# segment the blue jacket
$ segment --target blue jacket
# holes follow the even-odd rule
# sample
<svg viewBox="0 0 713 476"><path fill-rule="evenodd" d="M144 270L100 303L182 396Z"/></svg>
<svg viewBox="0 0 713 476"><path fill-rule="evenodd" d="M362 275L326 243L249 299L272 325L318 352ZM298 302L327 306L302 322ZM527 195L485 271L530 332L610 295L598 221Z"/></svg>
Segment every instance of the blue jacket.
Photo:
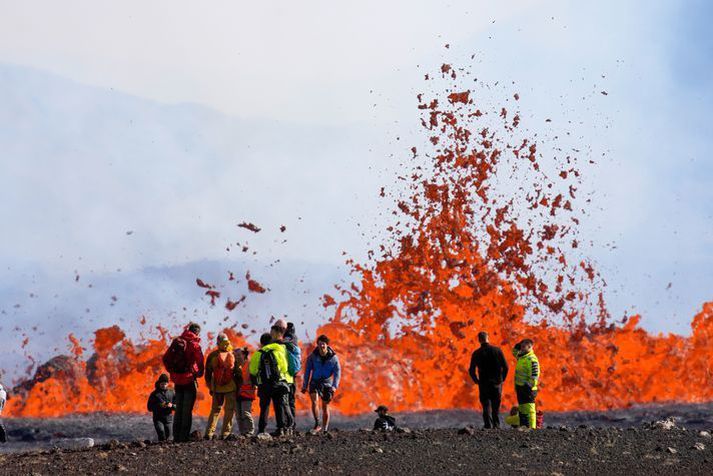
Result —
<svg viewBox="0 0 713 476"><path fill-rule="evenodd" d="M341 374L341 370L339 360L336 354L332 348L328 347L327 355L323 357L319 354L319 350L315 349L309 356L307 360L305 374L303 381L303 390L308 387L310 380L315 381L332 379L332 387L336 390L339 385Z"/></svg>

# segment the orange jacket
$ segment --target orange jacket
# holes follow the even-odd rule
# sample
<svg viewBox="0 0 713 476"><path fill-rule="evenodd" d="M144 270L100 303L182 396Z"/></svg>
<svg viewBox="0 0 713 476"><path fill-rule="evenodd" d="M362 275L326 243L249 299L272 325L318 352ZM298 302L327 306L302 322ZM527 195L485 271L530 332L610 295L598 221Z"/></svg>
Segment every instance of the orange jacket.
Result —
<svg viewBox="0 0 713 476"><path fill-rule="evenodd" d="M240 369L241 374L242 378L242 382L238 389L238 398L244 400L254 400L256 397L256 387L252 384L251 376L249 370L249 364L246 360L243 364Z"/></svg>

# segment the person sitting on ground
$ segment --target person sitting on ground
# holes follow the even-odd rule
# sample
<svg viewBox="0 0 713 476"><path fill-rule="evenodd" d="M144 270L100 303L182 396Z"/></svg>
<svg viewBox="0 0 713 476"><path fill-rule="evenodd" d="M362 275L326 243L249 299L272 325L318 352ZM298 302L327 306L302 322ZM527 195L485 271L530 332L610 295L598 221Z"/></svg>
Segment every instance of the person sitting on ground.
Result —
<svg viewBox="0 0 713 476"><path fill-rule="evenodd" d="M269 407L272 402L277 425L276 435L289 435L292 431L292 415L290 411L288 399L289 393L289 384L294 382L288 371L288 364L287 351L284 345L273 341L271 334L266 333L261 336L260 342L262 347L251 356L249 367L250 373L257 385L260 409L260 415L258 425L258 433L265 432L269 415Z"/></svg>
<svg viewBox="0 0 713 476"><path fill-rule="evenodd" d="M0 384L0 415L1 417L7 398L7 394L2 384ZM5 428L1 420L0 423L0 443L7 443L7 436Z"/></svg>
<svg viewBox="0 0 713 476"><path fill-rule="evenodd" d="M198 384L196 380L204 375L204 359L199 336L201 329L199 324L190 323L181 335L173 340L163 358L163 363L170 376L171 380L174 384L176 410L174 415L173 432L175 442L189 442L192 426L192 411L196 400Z"/></svg>
<svg viewBox="0 0 713 476"><path fill-rule="evenodd" d="M236 415L238 423L238 430L241 435L252 435L255 429L252 414L252 404L256 397L256 389L249 371L249 351L247 347L244 347L235 351L235 378L237 389L237 411Z"/></svg>
<svg viewBox="0 0 713 476"><path fill-rule="evenodd" d="M172 418L172 414L175 409L175 392L169 386L169 376L165 373L160 375L155 383L155 388L148 398L147 407L148 411L152 412L154 425L159 441L167 441L171 436Z"/></svg>
<svg viewBox="0 0 713 476"><path fill-rule="evenodd" d="M335 352L329 345L329 338L325 335L320 335L317 340L317 346L307 359L305 374L301 392L305 393L308 389L311 400L314 425L312 432L328 431L330 418L329 405L340 383L341 371L339 360ZM322 425L320 426L319 417L318 396L322 404Z"/></svg>
<svg viewBox="0 0 713 476"><path fill-rule="evenodd" d="M221 333L217 338L218 349L208 355L205 366L205 380L212 398L212 402L204 437L209 440L213 438L222 408L224 415L220 438L224 438L231 434L236 404L236 393L237 387L234 379L235 357L233 353L233 348L227 336Z"/></svg>
<svg viewBox="0 0 713 476"><path fill-rule="evenodd" d="M390 431L396 429L395 418L389 414L388 408L383 405L379 405L374 411L379 415L374 424L373 430Z"/></svg>
<svg viewBox="0 0 713 476"><path fill-rule="evenodd" d="M518 406L512 406L510 410L509 415L505 417L505 423L511 427L516 428L520 426L520 420L519 415Z"/></svg>

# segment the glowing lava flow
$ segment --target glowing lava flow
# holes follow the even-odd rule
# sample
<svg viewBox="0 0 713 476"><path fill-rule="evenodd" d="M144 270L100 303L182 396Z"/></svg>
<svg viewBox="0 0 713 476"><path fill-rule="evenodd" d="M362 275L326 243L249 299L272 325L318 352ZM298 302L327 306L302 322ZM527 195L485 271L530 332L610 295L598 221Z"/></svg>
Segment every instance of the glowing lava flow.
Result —
<svg viewBox="0 0 713 476"><path fill-rule="evenodd" d="M324 307L336 306L334 317L316 331L330 336L341 359L344 376L334 406L347 415L367 412L376 404L387 404L393 411L474 407L477 393L466 372L478 330L488 330L494 343L508 348L523 337L533 338L543 371L539 403L545 410L601 409L653 402L700 402L713 400L713 303L707 303L693 321L691 337L653 336L638 328L638 316L613 324L603 303L600 278L589 261L578 257L576 201L579 176L576 159L568 156L557 163L553 179L543 172L553 164L542 164L537 142L520 134L520 117L500 107L489 110L476 104L477 90L449 90L444 99L419 100L423 124L434 150L420 155L413 149L414 163L406 177L410 192L396 204L399 223L389 228L394 243L381 247L382 254L374 265L352 265L358 281L337 299L324 295ZM96 331L95 354L85 363L77 343L76 357L57 357L38 370L37 376L19 387L19 397L9 401L8 415L47 417L89 411L143 412L156 375L163 370L159 359L166 347L166 336L134 346L117 327ZM505 389L505 404L512 403L512 373ZM443 79L457 79L454 69L444 64ZM196 411L207 414L206 391ZM244 345L243 335L231 333L234 344Z"/></svg>

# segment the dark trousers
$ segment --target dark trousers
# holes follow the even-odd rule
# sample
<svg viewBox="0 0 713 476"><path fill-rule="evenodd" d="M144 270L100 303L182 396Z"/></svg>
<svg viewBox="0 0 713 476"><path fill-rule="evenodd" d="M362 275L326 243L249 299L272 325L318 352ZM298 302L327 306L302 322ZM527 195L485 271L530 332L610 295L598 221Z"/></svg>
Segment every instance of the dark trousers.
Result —
<svg viewBox="0 0 713 476"><path fill-rule="evenodd" d="M176 410L173 423L173 427L174 441L179 442L185 442L189 440L192 427L192 412L195 402L197 394L197 390L195 382L187 385L175 385L175 396Z"/></svg>
<svg viewBox="0 0 713 476"><path fill-rule="evenodd" d="M502 389L502 385L497 385L486 383L479 383L479 397L482 408L483 419L485 428L500 428L500 423L499 412L501 403Z"/></svg>
<svg viewBox="0 0 713 476"><path fill-rule="evenodd" d="M289 405L289 389L287 385L278 385L274 386L266 385L260 385L258 389L260 412L258 427L258 433L264 433L269 416L269 412L270 404L272 403L278 431L293 427L293 420Z"/></svg>
<svg viewBox="0 0 713 476"><path fill-rule="evenodd" d="M154 425L159 441L167 441L171 437L172 417L171 415L154 415L153 420Z"/></svg>
<svg viewBox="0 0 713 476"><path fill-rule="evenodd" d="M292 417L292 423L291 428L296 429L296 386L294 383L289 385L290 389L290 392L288 396L289 405L289 409Z"/></svg>
<svg viewBox="0 0 713 476"><path fill-rule="evenodd" d="M6 431L4 426L1 421L0 424L0 443L6 443L7 439L7 436Z"/></svg>

